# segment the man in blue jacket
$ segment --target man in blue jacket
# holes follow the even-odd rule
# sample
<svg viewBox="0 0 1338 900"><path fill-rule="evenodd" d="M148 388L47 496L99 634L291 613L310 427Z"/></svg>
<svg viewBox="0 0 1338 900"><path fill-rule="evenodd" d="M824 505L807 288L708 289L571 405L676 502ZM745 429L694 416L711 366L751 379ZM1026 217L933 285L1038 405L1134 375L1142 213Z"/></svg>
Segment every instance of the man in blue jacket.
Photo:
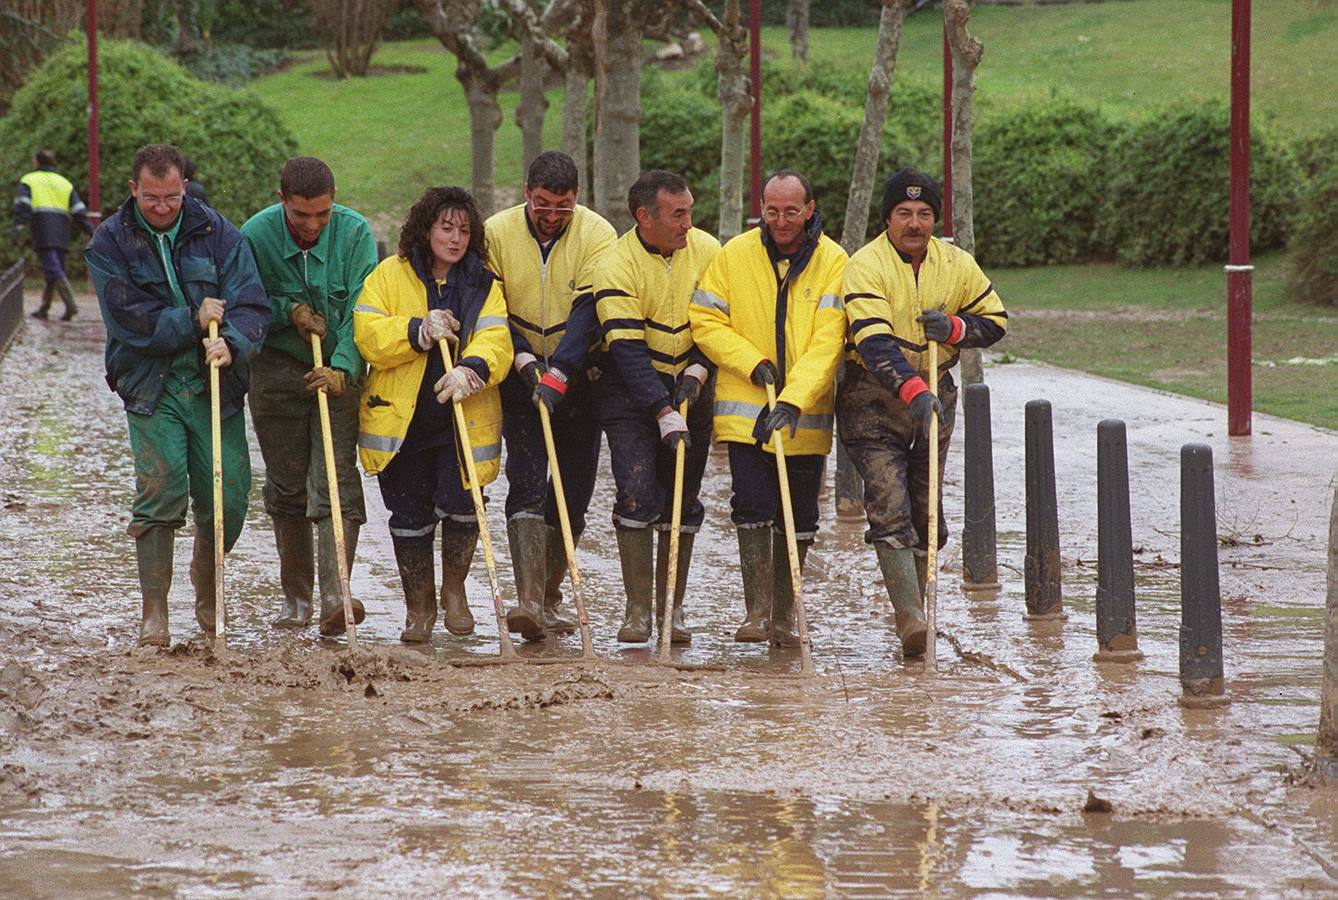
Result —
<svg viewBox="0 0 1338 900"><path fill-rule="evenodd" d="M185 195L184 159L175 146L158 144L141 147L132 161L131 197L98 229L84 254L106 326L106 379L125 404L137 482L128 531L134 536L143 602L140 645L169 645L167 601L171 581L174 531L185 524L188 498L194 511L196 534L190 573L195 589L197 622L208 635L214 632L214 562L209 367L215 359L220 367L225 551L233 546L243 526L251 477L243 408L249 378L248 363L264 342L271 312L251 251L238 229L212 209ZM219 338L210 341L207 331L211 321L219 324Z"/></svg>

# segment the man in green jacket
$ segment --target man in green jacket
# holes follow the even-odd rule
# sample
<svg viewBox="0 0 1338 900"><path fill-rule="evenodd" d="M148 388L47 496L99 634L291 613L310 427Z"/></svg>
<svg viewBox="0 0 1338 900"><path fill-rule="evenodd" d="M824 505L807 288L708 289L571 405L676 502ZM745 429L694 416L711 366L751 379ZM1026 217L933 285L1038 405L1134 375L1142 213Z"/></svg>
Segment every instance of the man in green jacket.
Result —
<svg viewBox="0 0 1338 900"><path fill-rule="evenodd" d="M355 463L360 395L365 366L353 338L353 311L366 279L378 262L371 226L361 214L334 203L335 183L330 167L315 157L294 157L286 162L280 178L279 202L257 213L241 228L252 248L274 315L266 344L252 362L251 412L267 473L262 495L274 528L284 600L276 626L304 628L312 620L314 584L312 522L315 526L321 600L320 632L328 637L345 631L317 395L322 388L327 392L345 541L345 565L351 568L361 523L367 521L361 482ZM310 335L320 337L323 364L315 365ZM363 606L354 600L355 622L363 621Z"/></svg>

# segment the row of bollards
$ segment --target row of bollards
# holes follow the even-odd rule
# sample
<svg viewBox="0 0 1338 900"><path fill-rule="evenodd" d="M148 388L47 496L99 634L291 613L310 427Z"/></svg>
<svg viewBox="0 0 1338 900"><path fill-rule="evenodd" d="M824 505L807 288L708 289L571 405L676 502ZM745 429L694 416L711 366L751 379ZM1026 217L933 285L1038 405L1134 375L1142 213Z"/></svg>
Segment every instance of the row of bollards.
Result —
<svg viewBox="0 0 1338 900"><path fill-rule="evenodd" d="M1181 450L1181 624L1179 634L1182 705L1215 706L1228 703L1225 693L1212 452L1208 445L1189 443ZM1137 637L1126 429L1122 420L1106 419L1097 427L1098 579L1096 598L1097 661L1124 662L1141 659ZM1026 619L1064 620L1051 405L1047 400L1032 400L1025 407L1026 545L1024 568ZM992 454L988 386L968 385L965 400L965 519L962 538L963 588L966 594L998 590Z"/></svg>

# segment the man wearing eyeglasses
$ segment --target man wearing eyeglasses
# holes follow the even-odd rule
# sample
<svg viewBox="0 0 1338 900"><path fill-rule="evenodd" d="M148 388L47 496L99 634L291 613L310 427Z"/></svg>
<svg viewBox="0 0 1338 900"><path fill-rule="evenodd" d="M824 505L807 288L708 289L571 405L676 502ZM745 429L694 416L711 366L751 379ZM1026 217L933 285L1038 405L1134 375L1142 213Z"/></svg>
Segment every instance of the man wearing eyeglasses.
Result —
<svg viewBox="0 0 1338 900"><path fill-rule="evenodd" d="M257 213L241 227L256 258L274 316L265 344L252 363L252 385L249 397L253 424L265 463L264 503L273 523L284 601L276 627L305 628L313 617L313 587L318 574L321 598L320 633L329 637L345 632L344 608L339 591L341 564L336 554L317 394L326 391L345 542L345 568L353 564L361 524L367 519L356 459L363 360L353 340L353 311L365 280L377 264L376 243L366 218L335 201L335 177L326 163L309 155L288 159L279 175L279 202ZM311 336L320 338L322 365L314 365ZM363 621L362 602L352 599L355 622ZM313 522L316 534L313 572Z"/></svg>
<svg viewBox="0 0 1338 900"><path fill-rule="evenodd" d="M263 344L271 310L250 249L239 230L209 207L185 195L184 159L175 146L156 144L142 147L133 158L130 197L95 233L85 254L106 328L106 379L125 404L137 482L128 531L134 536L142 598L140 645L169 645L167 599L172 576L174 531L185 524L188 502L193 507L196 531L190 574L195 588L197 622L207 635L214 633L214 561L212 465L209 371L215 361L220 368L225 551L233 546L243 527L251 478L243 408L251 359ZM208 339L209 323L219 323L219 338Z"/></svg>
<svg viewBox="0 0 1338 900"><path fill-rule="evenodd" d="M515 354L514 369L501 386L508 493L504 508L519 605L507 611L507 627L527 641L543 640L547 633L562 634L573 632L577 623L560 613L561 584L568 568L537 406L544 405L549 410L573 538L580 538L593 489L600 451L601 428L591 385L597 373L591 351L601 342L592 284L601 256L617 237L613 227L595 212L577 203L578 174L574 161L564 153L549 150L536 157L527 172L523 203L493 215L485 222L489 268L499 276L506 299Z"/></svg>
<svg viewBox="0 0 1338 900"><path fill-rule="evenodd" d="M938 183L920 171L903 168L887 180L880 210L887 231L853 254L844 277L844 300L854 346L838 394L836 411L840 436L864 482L864 500L869 526L864 539L874 546L892 604L904 658L924 655L928 628L922 606L927 577L928 427L933 415L943 422L938 434L938 478L942 478L954 423L957 391L950 371L963 348L991 346L1005 334L1007 314L992 284L967 252L933 237L932 230L942 208ZM940 342L938 395L930 394L926 382L928 341ZM937 547L942 548L948 538L939 490Z"/></svg>
<svg viewBox="0 0 1338 900"><path fill-rule="evenodd" d="M688 313L695 344L718 366L714 424L717 439L727 443L732 480L731 515L737 531L747 617L735 633L735 641L769 641L778 646L796 646L792 586L772 435L782 429L801 570L817 531L819 487L832 440L835 373L845 344L845 317L839 289L847 258L840 246L822 233L822 224L808 180L795 171L781 169L766 182L763 192L763 227L740 234L723 246L703 276ZM778 403L768 410L766 385L774 386Z"/></svg>

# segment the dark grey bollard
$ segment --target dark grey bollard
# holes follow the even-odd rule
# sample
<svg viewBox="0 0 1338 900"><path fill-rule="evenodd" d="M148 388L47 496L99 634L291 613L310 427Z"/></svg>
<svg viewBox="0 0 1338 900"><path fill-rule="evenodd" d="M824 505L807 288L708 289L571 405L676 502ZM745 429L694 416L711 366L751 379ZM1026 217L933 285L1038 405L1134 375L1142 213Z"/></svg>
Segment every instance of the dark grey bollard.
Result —
<svg viewBox="0 0 1338 900"><path fill-rule="evenodd" d="M1181 577L1180 677L1182 686L1181 705L1200 707L1225 705L1230 700L1225 696L1212 449L1204 444L1188 443L1181 449Z"/></svg>
<svg viewBox="0 0 1338 900"><path fill-rule="evenodd" d="M376 245L377 249L378 261L384 260L388 254L388 246L386 240L377 240Z"/></svg>
<svg viewBox="0 0 1338 900"><path fill-rule="evenodd" d="M1137 646L1137 641L1126 430L1124 421L1106 418L1097 425L1098 583L1096 591L1096 623L1098 650L1093 659L1099 661L1134 661L1144 658Z"/></svg>
<svg viewBox="0 0 1338 900"><path fill-rule="evenodd" d="M1043 400L1031 400L1025 406L1026 529L1027 533L1024 567L1026 618L1040 620L1065 618L1062 602L1061 572L1052 425L1050 402Z"/></svg>
<svg viewBox="0 0 1338 900"><path fill-rule="evenodd" d="M989 387L980 383L966 385L964 395L965 438L964 443L964 520L962 532L963 591L978 595L997 594L1001 587L998 576L996 520Z"/></svg>

